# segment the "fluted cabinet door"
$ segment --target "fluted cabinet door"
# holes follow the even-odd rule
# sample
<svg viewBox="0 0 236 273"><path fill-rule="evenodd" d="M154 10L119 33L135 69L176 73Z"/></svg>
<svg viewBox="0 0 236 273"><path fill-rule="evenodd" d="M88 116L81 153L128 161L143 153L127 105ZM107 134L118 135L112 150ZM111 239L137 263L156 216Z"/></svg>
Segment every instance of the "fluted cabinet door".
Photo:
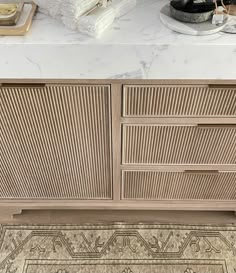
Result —
<svg viewBox="0 0 236 273"><path fill-rule="evenodd" d="M0 198L7 199L112 199L112 193L111 133L110 86L92 85L48 85L42 88L16 87L0 87L0 134L1 148L0 161L1 165L0 182Z"/></svg>

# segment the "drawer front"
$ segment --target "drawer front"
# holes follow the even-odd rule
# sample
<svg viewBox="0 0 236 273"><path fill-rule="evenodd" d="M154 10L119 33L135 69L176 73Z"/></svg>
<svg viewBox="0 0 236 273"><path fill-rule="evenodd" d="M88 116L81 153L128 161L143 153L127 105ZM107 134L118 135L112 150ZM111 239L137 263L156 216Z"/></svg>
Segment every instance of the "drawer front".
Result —
<svg viewBox="0 0 236 273"><path fill-rule="evenodd" d="M203 174L195 173L173 172L137 171L124 171L122 175L122 191L123 199L129 199L133 200L138 199L147 200L236 200L236 172L220 173L201 173Z"/></svg>
<svg viewBox="0 0 236 273"><path fill-rule="evenodd" d="M136 86L124 86L123 95L123 117L150 117L161 116L200 117L204 116L215 117L236 117L236 87L226 88L210 88L206 86L190 86L186 85L180 86L167 85L153 86L144 86L140 85Z"/></svg>
<svg viewBox="0 0 236 273"><path fill-rule="evenodd" d="M137 125L123 125L123 132L122 159L122 164L236 164L236 127L208 127L186 126L179 126Z"/></svg>
<svg viewBox="0 0 236 273"><path fill-rule="evenodd" d="M40 88L19 87L15 88L0 87L1 150L0 198L41 199L112 199L111 185L112 181L111 146L110 97L110 86L56 86L52 85Z"/></svg>

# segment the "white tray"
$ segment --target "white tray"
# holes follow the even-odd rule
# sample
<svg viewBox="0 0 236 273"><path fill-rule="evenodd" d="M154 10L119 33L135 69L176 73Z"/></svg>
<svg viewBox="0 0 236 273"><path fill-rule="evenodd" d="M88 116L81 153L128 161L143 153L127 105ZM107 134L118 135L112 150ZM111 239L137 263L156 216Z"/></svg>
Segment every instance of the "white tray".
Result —
<svg viewBox="0 0 236 273"><path fill-rule="evenodd" d="M170 9L169 4L167 4L161 9L160 14L160 18L163 24L172 30L184 34L199 36L202 35L207 35L214 34L224 29L224 28L227 23L228 19L226 19L224 23L220 25L217 26L212 24L211 21L207 21L202 23L188 23L179 21L173 18L170 14Z"/></svg>

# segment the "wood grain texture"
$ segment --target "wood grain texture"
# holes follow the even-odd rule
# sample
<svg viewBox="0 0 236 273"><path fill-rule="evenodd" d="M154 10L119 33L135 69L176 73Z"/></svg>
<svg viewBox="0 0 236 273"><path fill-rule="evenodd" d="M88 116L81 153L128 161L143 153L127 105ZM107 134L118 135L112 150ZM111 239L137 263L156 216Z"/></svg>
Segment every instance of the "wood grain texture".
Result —
<svg viewBox="0 0 236 273"><path fill-rule="evenodd" d="M193 211L169 211L147 210L28 210L30 211L25 211L20 215L14 215L14 217L10 214L4 214L0 210L0 222L8 224L33 224L76 224L99 223L125 222L128 223L147 223L147 222L167 224L168 223L173 224L173 222L183 224L229 224L236 223L236 218L234 212L201 211L203 212Z"/></svg>
<svg viewBox="0 0 236 273"><path fill-rule="evenodd" d="M123 93L123 99L124 103L123 108L123 116L129 116L133 117L138 116L194 116L209 116L213 117L232 116L236 116L236 87L211 87L204 85L184 85L180 86L174 85L125 85Z"/></svg>
<svg viewBox="0 0 236 273"><path fill-rule="evenodd" d="M122 85L118 84L113 84L111 89L112 113L112 145L113 167L113 200L118 202L121 198L120 187L121 174L120 170L121 158L121 125L120 121L121 117L121 93Z"/></svg>
<svg viewBox="0 0 236 273"><path fill-rule="evenodd" d="M0 183L0 212L6 209L6 214L14 214L14 211L31 209L36 210L50 209L97 210L196 210L235 211L236 206L235 189L236 180L235 149L235 129L228 126L217 128L216 124L236 124L236 101L235 97L236 81L208 80L66 80L6 80L0 82L0 128L1 153L0 162L1 166L0 179L5 183ZM173 182L174 177L199 175L198 170L219 170L222 180L212 182L214 174L210 174L210 180L195 179L195 184L189 177L192 190L184 178L178 183ZM160 199L158 191L154 191L156 179L152 178L151 173L170 173L174 174L167 181L163 176L160 183L166 183L167 199ZM148 177L144 175L142 180L124 180L124 173L150 172ZM172 188L183 189L182 197L178 199L168 199L175 197ZM136 87L137 93L130 94L124 86ZM194 170L197 174L185 174L184 170ZM201 186L199 195L194 193L194 188ZM161 100L158 94L160 86L162 91ZM184 199L186 192L190 191L188 199ZM205 124L211 125L212 123L216 125L204 128ZM129 134L127 139L127 129L130 125ZM223 193L225 189L229 190L228 194ZM155 192L150 193L148 186ZM203 124L202 129L196 124ZM140 194L147 197L136 197ZM137 129L135 137L132 133ZM37 185L35 192L33 184ZM172 186L168 188L172 180ZM156 157L151 154L157 153ZM123 171L123 181L121 176Z"/></svg>
<svg viewBox="0 0 236 273"><path fill-rule="evenodd" d="M93 85L110 85L114 84L131 85L143 85L147 86L154 85L173 85L177 86L190 85L196 85L200 86L204 85L215 88L215 87L220 88L236 88L236 80L234 79L193 79L67 79L63 78L57 79L26 79L21 78L19 79L4 79L0 79L0 86L10 86L18 84L26 86L26 85L39 84L71 84L80 85L84 84Z"/></svg>
<svg viewBox="0 0 236 273"><path fill-rule="evenodd" d="M45 87L0 87L0 114L1 128L0 132L1 142L1 171L0 198L41 199L112 199L112 169L111 146L111 129L110 86L86 85L49 85Z"/></svg>
<svg viewBox="0 0 236 273"><path fill-rule="evenodd" d="M176 211L180 210L205 211L235 211L236 205L236 200L169 200L146 200L140 199L126 200L122 200L118 202L113 200L66 200L66 202L63 200L37 200L33 199L29 200L17 200L13 199L11 200L0 200L0 218L1 216L1 211L7 209L14 211L20 208L24 211L27 210L46 210L50 209L55 210L155 210L165 210L169 211L172 210Z"/></svg>
<svg viewBox="0 0 236 273"><path fill-rule="evenodd" d="M169 125L142 125L123 125L123 151L122 160L123 164L236 164L236 127L216 127L206 127Z"/></svg>
<svg viewBox="0 0 236 273"><path fill-rule="evenodd" d="M236 201L236 172L220 173L204 172L201 174L198 172L194 173L168 172L133 171L132 171L124 171L122 177L123 199L136 199L151 200L232 200Z"/></svg>

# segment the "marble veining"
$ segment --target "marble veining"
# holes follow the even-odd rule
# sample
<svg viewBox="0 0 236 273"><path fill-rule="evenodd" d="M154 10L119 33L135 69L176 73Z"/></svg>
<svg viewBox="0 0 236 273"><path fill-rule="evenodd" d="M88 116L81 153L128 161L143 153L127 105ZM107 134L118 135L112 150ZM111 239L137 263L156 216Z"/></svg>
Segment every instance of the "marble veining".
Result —
<svg viewBox="0 0 236 273"><path fill-rule="evenodd" d="M115 21L112 27L99 39L92 38L68 29L60 23L43 14L39 13L35 17L32 28L26 36L20 37L0 37L0 79L18 78L47 79L53 78L76 79L236 79L236 36L232 34L220 33L201 37L178 34L166 28L161 22L159 16L159 11L168 0L138 0L138 5L132 12Z"/></svg>

